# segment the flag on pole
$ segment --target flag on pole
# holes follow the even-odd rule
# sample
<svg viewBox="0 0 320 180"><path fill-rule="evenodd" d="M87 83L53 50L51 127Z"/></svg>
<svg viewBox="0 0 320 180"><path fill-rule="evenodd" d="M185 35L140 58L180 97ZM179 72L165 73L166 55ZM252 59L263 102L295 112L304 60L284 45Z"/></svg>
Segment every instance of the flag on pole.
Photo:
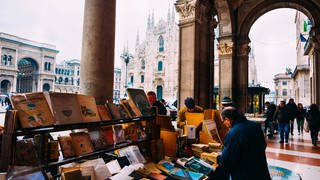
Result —
<svg viewBox="0 0 320 180"><path fill-rule="evenodd" d="M304 19L304 25L303 26L304 32L307 32L307 27L308 25L306 21Z"/></svg>
<svg viewBox="0 0 320 180"><path fill-rule="evenodd" d="M300 41L302 42L306 42L307 40L300 32Z"/></svg>

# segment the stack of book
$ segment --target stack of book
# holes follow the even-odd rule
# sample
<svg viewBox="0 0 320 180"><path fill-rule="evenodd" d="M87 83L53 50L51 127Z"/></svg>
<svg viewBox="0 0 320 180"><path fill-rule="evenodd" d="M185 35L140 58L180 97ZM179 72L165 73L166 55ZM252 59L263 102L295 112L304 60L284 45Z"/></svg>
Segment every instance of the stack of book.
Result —
<svg viewBox="0 0 320 180"><path fill-rule="evenodd" d="M208 143L209 148L209 152L220 152L222 150L223 146L222 147L221 143Z"/></svg>
<svg viewBox="0 0 320 180"><path fill-rule="evenodd" d="M200 157L201 155L201 153L206 152L208 152L209 146L206 144L192 144L191 150L192 148L193 153L196 157Z"/></svg>

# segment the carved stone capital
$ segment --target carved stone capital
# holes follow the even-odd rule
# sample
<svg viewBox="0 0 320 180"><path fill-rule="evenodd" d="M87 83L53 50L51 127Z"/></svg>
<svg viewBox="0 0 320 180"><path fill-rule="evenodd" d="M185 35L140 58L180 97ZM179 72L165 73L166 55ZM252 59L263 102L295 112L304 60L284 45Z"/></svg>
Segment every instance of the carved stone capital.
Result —
<svg viewBox="0 0 320 180"><path fill-rule="evenodd" d="M249 53L251 49L251 48L248 43L241 43L243 44L238 44L237 47L237 56L247 56Z"/></svg>
<svg viewBox="0 0 320 180"><path fill-rule="evenodd" d="M185 1L179 0L181 1L177 1L176 5L175 3L176 11L179 13L180 17L180 23L184 23L193 21L195 20L197 0L183 0Z"/></svg>
<svg viewBox="0 0 320 180"><path fill-rule="evenodd" d="M233 43L227 43L229 44L225 43L219 43L218 46L218 55L221 56L232 55Z"/></svg>

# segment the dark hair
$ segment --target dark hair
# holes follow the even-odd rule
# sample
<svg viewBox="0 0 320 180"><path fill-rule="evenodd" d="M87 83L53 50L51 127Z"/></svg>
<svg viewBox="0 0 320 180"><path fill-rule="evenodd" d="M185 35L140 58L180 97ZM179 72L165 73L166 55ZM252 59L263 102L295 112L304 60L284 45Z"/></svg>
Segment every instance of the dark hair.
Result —
<svg viewBox="0 0 320 180"><path fill-rule="evenodd" d="M148 93L147 91L147 96L155 95L156 97L156 93L153 91L149 91Z"/></svg>
<svg viewBox="0 0 320 180"><path fill-rule="evenodd" d="M226 108L222 111L221 115L223 120L226 118L228 118L232 120L234 122L240 122L245 121L247 120L245 116L237 109L233 107L231 108Z"/></svg>
<svg viewBox="0 0 320 180"><path fill-rule="evenodd" d="M268 101L266 101L265 104L270 104L270 102Z"/></svg>
<svg viewBox="0 0 320 180"><path fill-rule="evenodd" d="M187 97L184 102L185 106L190 109L190 108L194 108L195 107L195 103L193 99L194 98L188 97Z"/></svg>

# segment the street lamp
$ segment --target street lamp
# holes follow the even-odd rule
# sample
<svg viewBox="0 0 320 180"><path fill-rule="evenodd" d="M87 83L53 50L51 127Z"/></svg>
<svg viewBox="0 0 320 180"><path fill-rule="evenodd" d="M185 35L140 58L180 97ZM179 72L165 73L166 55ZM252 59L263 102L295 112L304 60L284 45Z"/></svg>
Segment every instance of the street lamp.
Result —
<svg viewBox="0 0 320 180"><path fill-rule="evenodd" d="M127 96L126 91L126 90L128 86L127 78L128 74L127 69L128 68L128 64L133 57L130 53L127 52L129 51L124 51L120 57L124 60L126 67L125 82L124 86L125 90L124 97L125 97Z"/></svg>

